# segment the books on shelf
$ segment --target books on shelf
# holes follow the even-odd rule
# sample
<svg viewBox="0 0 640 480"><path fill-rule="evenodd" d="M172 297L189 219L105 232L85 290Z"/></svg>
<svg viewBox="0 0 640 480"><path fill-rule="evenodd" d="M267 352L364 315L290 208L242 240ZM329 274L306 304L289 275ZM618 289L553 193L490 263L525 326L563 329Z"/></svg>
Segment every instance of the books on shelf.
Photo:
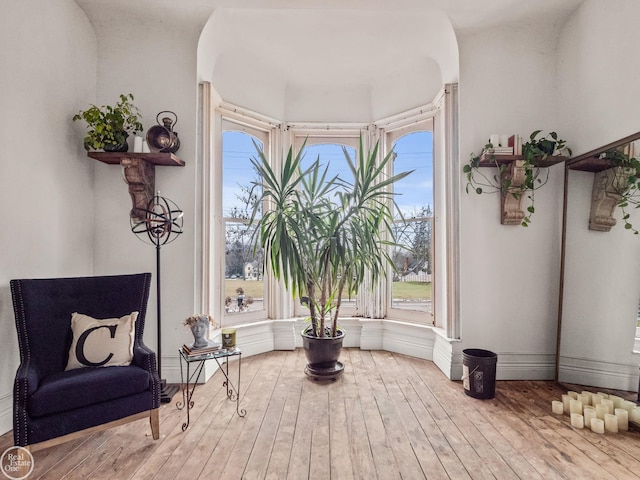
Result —
<svg viewBox="0 0 640 480"><path fill-rule="evenodd" d="M522 139L519 135L515 134L509 137L508 142L508 146L512 148L513 152L512 154L515 155L522 155Z"/></svg>
<svg viewBox="0 0 640 480"><path fill-rule="evenodd" d="M503 145L495 146L486 150L486 153L490 155L500 156L501 155L522 155L522 140L520 136L515 134L508 137L507 145Z"/></svg>
<svg viewBox="0 0 640 480"><path fill-rule="evenodd" d="M204 347L196 348L193 347L193 344L188 345L184 344L182 348L183 348L184 352L189 356L196 356L211 353L217 352L222 350L222 343L211 341L213 340L208 340L208 345Z"/></svg>

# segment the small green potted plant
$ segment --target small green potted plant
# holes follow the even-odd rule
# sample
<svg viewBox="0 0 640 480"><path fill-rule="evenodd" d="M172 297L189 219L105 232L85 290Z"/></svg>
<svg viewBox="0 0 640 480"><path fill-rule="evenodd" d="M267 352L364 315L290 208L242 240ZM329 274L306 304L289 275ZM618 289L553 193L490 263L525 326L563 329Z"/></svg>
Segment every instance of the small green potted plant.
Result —
<svg viewBox="0 0 640 480"><path fill-rule="evenodd" d="M130 93L120 95L120 99L114 106L106 105L99 107L93 104L86 110L80 111L73 117L73 121L82 120L86 122L88 130L83 142L85 150L103 150L107 152L126 152L128 148L127 139L130 133L134 134L142 131L141 115L137 107L133 104L134 96Z"/></svg>
<svg viewBox="0 0 640 480"><path fill-rule="evenodd" d="M622 174L626 180L620 185L616 189L615 193L621 196L616 204L621 208L622 214L622 218L625 224L625 229L632 231L635 235L639 234L638 230L634 228L630 221L629 207L640 208L640 160L630 156L621 149L610 149L600 154L597 158L609 161L613 168L621 169Z"/></svg>
<svg viewBox="0 0 640 480"><path fill-rule="evenodd" d="M544 136L538 137L543 130L536 130L530 134L528 141L522 145L522 159L508 163L500 161L500 156L492 153L493 145L487 142L479 156L472 153L468 164L462 167L467 179L466 191L468 194L471 188L476 194L501 192L503 200L507 197L519 200L525 196L529 199L530 203L523 218L518 220L521 225L527 227L531 221L531 215L535 212L534 192L546 184L549 176L548 170L544 168L556 163L555 158L570 156L572 152L564 139L559 138L556 132L550 132ZM497 168L497 173L492 176L488 176L479 169L483 166L493 166ZM515 166L519 167L518 182L514 182L515 175L512 170ZM491 165L481 165L482 155L490 161Z"/></svg>

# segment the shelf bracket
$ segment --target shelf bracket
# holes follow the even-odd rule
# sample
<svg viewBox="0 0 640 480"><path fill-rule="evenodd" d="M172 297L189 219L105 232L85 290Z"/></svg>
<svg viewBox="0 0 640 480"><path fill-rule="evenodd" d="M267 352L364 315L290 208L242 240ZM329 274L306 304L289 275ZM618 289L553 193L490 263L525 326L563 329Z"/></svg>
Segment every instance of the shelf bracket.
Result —
<svg viewBox="0 0 640 480"><path fill-rule="evenodd" d="M502 185L504 185L506 181L510 181L510 188L502 190L501 197L501 224L506 225L520 225L526 214L522 210L522 192L516 195L512 192L521 192L519 188L525 183L526 177L525 161L519 159L511 162L508 166L502 173L501 177Z"/></svg>
<svg viewBox="0 0 640 480"><path fill-rule="evenodd" d="M130 217L135 220L142 221L146 216L146 210L149 203L154 196L155 188L155 165L148 162L142 159L123 155L120 162L123 168L123 172L125 181L127 183L132 202L132 208L130 211Z"/></svg>
<svg viewBox="0 0 640 480"><path fill-rule="evenodd" d="M594 231L609 232L617 222L613 215L615 209L622 196L621 192L623 192L627 185L627 178L631 174L630 169L619 167L614 167L595 173L592 194L589 224L589 229Z"/></svg>

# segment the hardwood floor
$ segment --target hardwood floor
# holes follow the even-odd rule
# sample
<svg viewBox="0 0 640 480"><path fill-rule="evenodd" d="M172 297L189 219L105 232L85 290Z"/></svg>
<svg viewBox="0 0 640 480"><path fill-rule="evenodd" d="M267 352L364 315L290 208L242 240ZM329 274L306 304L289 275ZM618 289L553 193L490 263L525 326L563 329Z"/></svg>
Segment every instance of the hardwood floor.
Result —
<svg viewBox="0 0 640 480"><path fill-rule="evenodd" d="M640 479L640 432L633 431L602 435L572 428L568 417L551 414L551 400L558 400L566 388L551 381L498 381L494 400L478 400L464 394L461 382L447 380L432 362L387 352L345 349L340 360L346 365L344 376L336 382L318 383L304 377L304 351L278 351L242 359L242 407L248 412L243 419L236 415L235 404L226 399L220 371L195 391L190 427L182 433L185 412L176 409L175 402L161 406L161 439L153 442L148 421L142 420L34 453L35 469L29 479L289 479L558 479ZM11 432L0 437L1 451L13 445Z"/></svg>

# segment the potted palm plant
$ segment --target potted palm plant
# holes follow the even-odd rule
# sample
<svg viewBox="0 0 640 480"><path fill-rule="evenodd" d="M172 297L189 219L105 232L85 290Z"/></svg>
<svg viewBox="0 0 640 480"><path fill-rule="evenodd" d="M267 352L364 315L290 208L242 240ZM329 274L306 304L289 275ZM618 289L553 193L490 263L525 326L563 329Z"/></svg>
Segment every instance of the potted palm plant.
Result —
<svg viewBox="0 0 640 480"><path fill-rule="evenodd" d="M302 331L303 344L308 363L305 372L313 378L337 378L345 367L338 361L345 332L339 326L338 321L343 294L356 294L367 277L373 283L387 272L387 267L394 265L387 251L394 241L391 229L393 197L389 187L412 172L406 172L393 176L386 175L387 168L393 157L392 151L379 161L377 145L365 155L361 139L357 160L352 159L344 147L343 152L353 178L328 177L327 166L323 166L319 157L308 167L302 168L304 145L295 156L291 147L278 172L274 171L262 151L255 145L259 155L252 162L261 180L253 185L262 189L253 207L250 223L256 226L256 248L261 247L264 251L265 268L270 269L276 279L284 281L295 299L304 299L309 309L309 326ZM269 205L258 219L263 205Z"/></svg>

